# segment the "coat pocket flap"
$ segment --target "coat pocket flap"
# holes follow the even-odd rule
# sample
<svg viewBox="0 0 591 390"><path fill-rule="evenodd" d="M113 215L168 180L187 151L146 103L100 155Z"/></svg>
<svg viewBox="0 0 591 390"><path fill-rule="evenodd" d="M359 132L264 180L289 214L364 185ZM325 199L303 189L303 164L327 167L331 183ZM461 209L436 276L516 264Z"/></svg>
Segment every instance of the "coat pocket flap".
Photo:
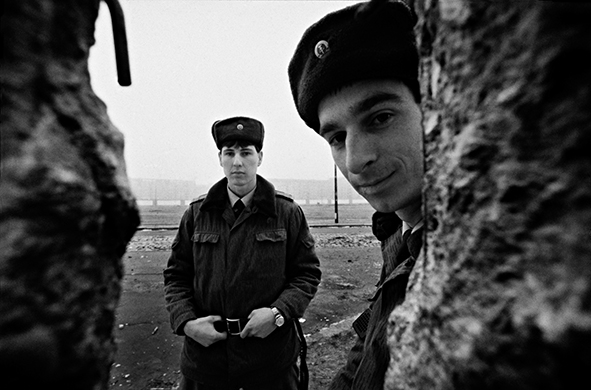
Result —
<svg viewBox="0 0 591 390"><path fill-rule="evenodd" d="M286 230L282 229L278 230L266 231L264 231L256 233L256 240L259 241L270 241L274 242L285 241L287 237L287 235Z"/></svg>
<svg viewBox="0 0 591 390"><path fill-rule="evenodd" d="M194 233L192 239L193 242L208 243L217 243L219 239L219 234L213 233Z"/></svg>

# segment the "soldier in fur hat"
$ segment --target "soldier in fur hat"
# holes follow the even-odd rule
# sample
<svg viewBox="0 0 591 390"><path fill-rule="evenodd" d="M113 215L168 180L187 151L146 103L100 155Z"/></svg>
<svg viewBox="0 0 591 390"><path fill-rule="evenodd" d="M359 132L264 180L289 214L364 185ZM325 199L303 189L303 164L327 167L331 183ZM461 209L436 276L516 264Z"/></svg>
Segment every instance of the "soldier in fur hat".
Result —
<svg viewBox="0 0 591 390"><path fill-rule="evenodd" d="M182 217L164 274L166 306L174 334L186 336L181 357L181 390L297 390L300 383L305 383L305 365L296 365L304 340L298 322L317 290L321 275L313 240L303 212L290 196L276 190L272 184L256 173L262 161L264 126L257 120L246 117L233 117L213 123L212 134L219 151L218 157L225 176L204 195L192 202Z"/></svg>
<svg viewBox="0 0 591 390"><path fill-rule="evenodd" d="M330 389L378 390L383 388L385 375L389 362L389 349L387 343L387 327L389 314L404 301L408 278L422 245L423 230L421 196L423 169L422 134L419 85L418 80L418 55L413 28L416 22L416 16L410 7L402 1L373 0L366 3L359 3L329 14L307 29L297 47L288 68L291 90L298 113L305 123L329 143L334 161L347 180L377 210L373 216L373 232L382 243L383 267L377 290L370 306L353 324L359 338L350 352L346 363L333 380Z"/></svg>

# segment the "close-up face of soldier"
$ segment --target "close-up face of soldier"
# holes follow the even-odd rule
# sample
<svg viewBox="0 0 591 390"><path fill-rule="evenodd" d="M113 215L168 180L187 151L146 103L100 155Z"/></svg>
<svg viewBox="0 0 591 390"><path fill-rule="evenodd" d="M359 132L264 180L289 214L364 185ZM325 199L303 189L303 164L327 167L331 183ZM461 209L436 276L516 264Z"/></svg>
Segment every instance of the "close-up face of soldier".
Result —
<svg viewBox="0 0 591 390"><path fill-rule="evenodd" d="M223 168L225 177L228 179L228 185L233 192L240 196L247 194L256 184L256 176L258 168L262 162L263 152L257 151L254 145L241 145L239 142L232 145L223 146L219 153L220 164Z"/></svg>
<svg viewBox="0 0 591 390"><path fill-rule="evenodd" d="M334 161L347 180L377 211L387 213L396 211L403 214L407 208L410 213L420 207L423 166L421 114L420 108L409 88L403 83L391 79L360 81L339 89L323 97L318 107L319 134L329 143Z"/></svg>

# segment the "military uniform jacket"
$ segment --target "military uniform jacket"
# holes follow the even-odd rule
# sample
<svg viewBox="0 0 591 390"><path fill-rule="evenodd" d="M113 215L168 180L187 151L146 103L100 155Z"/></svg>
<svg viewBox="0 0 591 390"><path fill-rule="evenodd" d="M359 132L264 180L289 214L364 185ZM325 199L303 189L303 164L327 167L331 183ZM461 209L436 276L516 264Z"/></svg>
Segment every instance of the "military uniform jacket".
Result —
<svg viewBox="0 0 591 390"><path fill-rule="evenodd" d="M286 322L264 339L251 337L242 339L238 336L231 336L208 347L204 347L189 337L185 337L181 361L181 372L191 379L205 383L220 383L238 378L243 383L271 375L293 364L299 351L299 342L293 321L301 317L317 290L321 274L312 236L301 208L290 198L275 191L273 185L257 175L257 186L251 204L235 219L227 194L227 179L223 179L214 185L205 196L192 203L183 215L164 274L166 307L170 314L170 323L175 334L183 335L183 327L188 320L217 314L225 318L246 318L253 309L275 306L284 314Z"/></svg>
<svg viewBox="0 0 591 390"><path fill-rule="evenodd" d="M339 371L328 389L333 390L353 389L358 390L382 390L384 385L384 377L390 361L387 339L387 329L390 313L403 302L410 273L421 249L423 228L419 229L409 237L407 245L402 246L401 222L395 214L374 213L372 230L381 243L383 263L380 280L377 285L377 290L371 301L370 309L366 310L354 323L354 328L358 335L358 339L348 355L347 363Z"/></svg>

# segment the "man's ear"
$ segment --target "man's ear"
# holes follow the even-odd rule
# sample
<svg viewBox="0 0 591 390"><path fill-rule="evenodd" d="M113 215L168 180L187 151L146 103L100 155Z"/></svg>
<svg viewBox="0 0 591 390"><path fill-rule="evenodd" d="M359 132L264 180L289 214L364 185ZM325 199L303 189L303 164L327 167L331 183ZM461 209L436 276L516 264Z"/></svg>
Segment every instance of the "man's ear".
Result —
<svg viewBox="0 0 591 390"><path fill-rule="evenodd" d="M222 164L221 149L218 153L218 157L220 166L224 166Z"/></svg>
<svg viewBox="0 0 591 390"><path fill-rule="evenodd" d="M262 149L259 153L258 151L259 158L258 165L256 166L260 166L262 162L263 158L263 153Z"/></svg>

